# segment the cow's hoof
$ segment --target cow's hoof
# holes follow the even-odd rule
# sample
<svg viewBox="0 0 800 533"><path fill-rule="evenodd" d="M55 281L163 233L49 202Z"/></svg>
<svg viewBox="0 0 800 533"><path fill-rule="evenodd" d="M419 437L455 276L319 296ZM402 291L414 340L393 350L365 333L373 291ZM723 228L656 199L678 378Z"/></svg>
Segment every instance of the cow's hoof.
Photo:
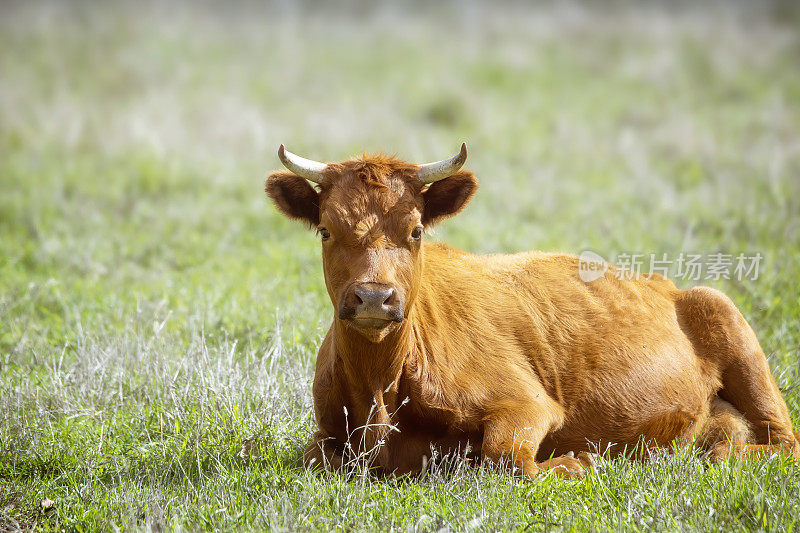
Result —
<svg viewBox="0 0 800 533"><path fill-rule="evenodd" d="M703 457L711 464L721 463L727 461L731 454L733 449L732 445L728 442L725 441L719 442L710 449Z"/></svg>
<svg viewBox="0 0 800 533"><path fill-rule="evenodd" d="M586 469L585 469L583 464L579 459L567 455L566 455L550 459L547 463L548 468L558 477L570 479L579 479L584 477Z"/></svg>
<svg viewBox="0 0 800 533"><path fill-rule="evenodd" d="M594 453L584 452L579 452L578 457L577 457L586 470L596 470L598 467L597 459L598 455Z"/></svg>

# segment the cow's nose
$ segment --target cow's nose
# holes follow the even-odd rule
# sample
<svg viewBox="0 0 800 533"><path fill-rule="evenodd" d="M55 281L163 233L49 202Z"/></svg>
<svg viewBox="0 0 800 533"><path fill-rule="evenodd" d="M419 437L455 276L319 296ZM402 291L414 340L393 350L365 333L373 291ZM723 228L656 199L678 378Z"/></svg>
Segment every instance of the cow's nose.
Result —
<svg viewBox="0 0 800 533"><path fill-rule="evenodd" d="M359 285L354 287L354 292L358 301L357 307L364 311L371 310L380 310L383 306L393 296L396 291L392 287L382 288L372 288L372 284Z"/></svg>
<svg viewBox="0 0 800 533"><path fill-rule="evenodd" d="M389 284L372 282L361 282L352 284L346 292L339 307L339 318L344 319L367 319L402 322L404 318L403 302L397 290Z"/></svg>

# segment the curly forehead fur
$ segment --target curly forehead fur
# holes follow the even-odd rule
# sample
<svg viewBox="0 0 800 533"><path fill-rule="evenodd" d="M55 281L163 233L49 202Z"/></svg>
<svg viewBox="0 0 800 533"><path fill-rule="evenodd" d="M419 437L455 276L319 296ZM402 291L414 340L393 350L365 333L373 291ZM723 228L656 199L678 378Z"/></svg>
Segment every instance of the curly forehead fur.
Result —
<svg viewBox="0 0 800 533"><path fill-rule="evenodd" d="M320 203L322 208L343 221L348 220L356 223L361 219L372 214L376 215L407 214L416 208L421 211L423 203L421 194L423 186L417 178L417 166L381 153L382 154L369 155L343 162L329 164L325 172L326 178L320 186Z"/></svg>
<svg viewBox="0 0 800 533"><path fill-rule="evenodd" d="M385 187L390 178L400 179L413 189L420 189L421 185L417 179L417 166L383 153L377 154L365 154L361 157L338 163L329 163L326 172L326 180L322 186L323 190L329 185L333 185L337 178L348 175L359 178L366 185Z"/></svg>

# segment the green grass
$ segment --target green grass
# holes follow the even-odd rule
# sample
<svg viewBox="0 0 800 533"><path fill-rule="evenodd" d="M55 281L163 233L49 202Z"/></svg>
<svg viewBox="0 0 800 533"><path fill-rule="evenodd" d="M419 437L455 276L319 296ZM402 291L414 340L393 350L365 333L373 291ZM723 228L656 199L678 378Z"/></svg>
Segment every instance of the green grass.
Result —
<svg viewBox="0 0 800 533"><path fill-rule="evenodd" d="M437 463L422 480L376 479L361 472L316 475L303 470L298 461L313 428L310 390L317 347L331 318L315 235L282 218L263 196L263 176L277 166L277 144L319 160L340 160L363 151L386 150L418 163L451 155L465 139L481 189L466 211L430 237L475 252L591 249L608 258L623 252L763 253L765 260L758 280L707 282L728 292L756 329L796 421L800 421L800 12L790 4L678 6L552 6L387 6L313 13L292 7L126 4L1 3L0 11L0 527L47 530L172 529L637 529L797 530L800 526L800 466L782 459L710 467L683 449L642 463L601 460L602 469L579 482L546 478L528 483L453 458Z"/></svg>

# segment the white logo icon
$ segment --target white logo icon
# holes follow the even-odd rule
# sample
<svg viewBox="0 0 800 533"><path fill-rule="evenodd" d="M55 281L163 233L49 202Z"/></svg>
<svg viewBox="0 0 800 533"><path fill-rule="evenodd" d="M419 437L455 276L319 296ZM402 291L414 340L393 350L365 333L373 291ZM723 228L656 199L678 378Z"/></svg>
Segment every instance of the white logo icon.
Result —
<svg viewBox="0 0 800 533"><path fill-rule="evenodd" d="M579 256L578 270L580 279L585 283L589 283L601 278L604 276L608 269L608 265L602 257L596 253L591 251L583 251Z"/></svg>

